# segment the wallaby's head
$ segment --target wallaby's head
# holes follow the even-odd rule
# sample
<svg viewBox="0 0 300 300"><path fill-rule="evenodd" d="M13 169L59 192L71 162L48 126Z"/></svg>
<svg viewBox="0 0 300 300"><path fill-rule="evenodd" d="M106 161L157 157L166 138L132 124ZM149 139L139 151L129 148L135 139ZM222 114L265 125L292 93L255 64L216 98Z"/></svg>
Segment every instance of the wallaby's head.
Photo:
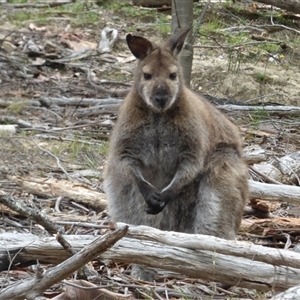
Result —
<svg viewBox="0 0 300 300"><path fill-rule="evenodd" d="M189 30L186 30L171 37L164 45L160 47L145 38L128 34L126 38L128 46L135 57L139 59L139 62L136 70L134 86L145 103L152 109L157 112L163 112L170 108L175 103L183 84L181 70L177 57L183 46L184 42Z"/></svg>

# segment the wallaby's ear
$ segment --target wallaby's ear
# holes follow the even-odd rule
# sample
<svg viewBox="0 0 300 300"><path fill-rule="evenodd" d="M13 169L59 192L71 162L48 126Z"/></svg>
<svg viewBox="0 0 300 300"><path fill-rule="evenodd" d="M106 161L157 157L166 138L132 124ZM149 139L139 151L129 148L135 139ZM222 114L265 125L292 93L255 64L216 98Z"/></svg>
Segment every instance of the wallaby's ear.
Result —
<svg viewBox="0 0 300 300"><path fill-rule="evenodd" d="M141 60L145 58L147 56L153 51L153 47L150 41L145 38L138 36L134 36L130 34L129 33L126 37L126 39L128 46L132 53L135 57Z"/></svg>
<svg viewBox="0 0 300 300"><path fill-rule="evenodd" d="M177 56L180 52L181 51L184 44L184 42L188 34L192 27L189 27L188 29L181 31L178 33L170 37L168 41L167 42L166 46L170 49L174 56Z"/></svg>

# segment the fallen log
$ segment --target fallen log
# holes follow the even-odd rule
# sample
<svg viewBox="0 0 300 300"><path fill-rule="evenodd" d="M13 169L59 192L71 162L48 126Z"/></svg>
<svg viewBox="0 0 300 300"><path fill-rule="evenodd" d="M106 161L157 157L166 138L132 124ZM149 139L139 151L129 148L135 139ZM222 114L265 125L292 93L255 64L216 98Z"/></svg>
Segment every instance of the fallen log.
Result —
<svg viewBox="0 0 300 300"><path fill-rule="evenodd" d="M61 179L59 180L55 178L44 178L13 176L8 175L7 178L15 183L30 193L44 197L58 197L60 196L67 197L75 201L83 203L86 205L91 207L98 211L103 211L107 206L107 202L105 194L97 191L86 184Z"/></svg>
<svg viewBox="0 0 300 300"><path fill-rule="evenodd" d="M296 13L300 13L300 4L298 0L260 0L256 2L259 2L270 5L275 6L282 9L290 11Z"/></svg>
<svg viewBox="0 0 300 300"><path fill-rule="evenodd" d="M300 107L294 106L269 106L271 105L265 106L248 106L238 105L227 104L223 105L218 105L218 107L222 110L232 112L230 111L235 111L256 112L260 112L264 111L270 115L287 116L300 116Z"/></svg>
<svg viewBox="0 0 300 300"><path fill-rule="evenodd" d="M252 181L249 181L250 197L251 198L256 198L271 201L285 201L291 203L300 204L300 187L297 186L285 185L269 184Z"/></svg>
<svg viewBox="0 0 300 300"><path fill-rule="evenodd" d="M245 242L229 241L209 236L160 231L156 229L144 226L130 226L128 236L120 240L111 248L99 256L101 261L112 260L116 262L144 264L149 267L165 269L192 277L215 281L230 285L261 290L285 290L298 284L300 276L300 254L290 251L262 247ZM35 262L37 260L43 263L57 264L67 259L70 254L62 248L54 238L41 238L28 234L21 234L5 233L0 235L0 264L1 270L10 265L12 267ZM96 239L96 236L84 235L71 235L65 237L74 250L78 251ZM118 223L116 228L124 228L124 224Z"/></svg>
<svg viewBox="0 0 300 300"><path fill-rule="evenodd" d="M42 178L14 176L7 176L7 178L20 186L29 193L45 197L57 197L62 196L67 197L75 201L83 203L92 207L98 211L103 211L107 206L107 200L105 194L97 191L87 185L66 180L51 178ZM300 204L300 187L297 186L269 184L257 182L250 180L249 179L250 199L259 199L273 201L284 201L292 203Z"/></svg>

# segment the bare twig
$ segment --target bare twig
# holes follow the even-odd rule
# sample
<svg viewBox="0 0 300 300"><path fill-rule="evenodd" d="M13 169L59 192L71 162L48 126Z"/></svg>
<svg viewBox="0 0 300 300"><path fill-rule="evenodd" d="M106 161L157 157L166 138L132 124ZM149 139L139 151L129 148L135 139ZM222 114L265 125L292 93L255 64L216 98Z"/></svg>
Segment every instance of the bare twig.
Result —
<svg viewBox="0 0 300 300"><path fill-rule="evenodd" d="M282 185L283 184L274 179L270 177L259 171L252 166L249 166L249 169L253 172L260 176L265 180L270 183Z"/></svg>
<svg viewBox="0 0 300 300"><path fill-rule="evenodd" d="M280 24L275 24L273 18L273 7L271 4L271 13L270 20L272 25L275 26L281 27L281 28L295 32L299 34L300 34L300 31L297 30L293 28Z"/></svg>
<svg viewBox="0 0 300 300"><path fill-rule="evenodd" d="M35 139L31 139L34 144L42 151L46 153L55 158L56 161L58 166L66 176L69 180L72 180L67 172L63 167L60 162L60 159L55 155L49 151L44 149L37 144L34 140Z"/></svg>
<svg viewBox="0 0 300 300"><path fill-rule="evenodd" d="M208 1L206 2L205 6L201 12L200 16L197 19L197 20L193 35L190 40L191 41L187 41L193 45L197 36L199 30L205 16L209 6L210 2L210 0L206 0Z"/></svg>
<svg viewBox="0 0 300 300"><path fill-rule="evenodd" d="M124 89L108 89L103 87L99 84L94 83L94 82L91 78L91 73L90 69L88 69L87 74L87 79L91 86L98 90L102 92L110 95L114 97L125 97L129 92L130 88ZM130 84L115 82L117 81L104 81L100 83L103 83L108 84L112 83L117 84L121 84L124 86L130 87L131 86Z"/></svg>
<svg viewBox="0 0 300 300"><path fill-rule="evenodd" d="M269 44L279 44L282 42L273 41L275 42L269 41L257 41L253 42L248 42L236 44L231 45L227 45L219 44L218 46L212 45L194 45L194 48L218 48L231 49L248 46L262 45Z"/></svg>

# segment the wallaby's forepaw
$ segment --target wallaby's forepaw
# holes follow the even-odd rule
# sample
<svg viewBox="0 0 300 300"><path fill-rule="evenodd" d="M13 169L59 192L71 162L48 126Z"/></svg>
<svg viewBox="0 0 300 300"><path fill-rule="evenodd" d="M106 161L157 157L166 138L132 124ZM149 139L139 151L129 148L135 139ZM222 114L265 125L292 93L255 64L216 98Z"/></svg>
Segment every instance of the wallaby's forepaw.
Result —
<svg viewBox="0 0 300 300"><path fill-rule="evenodd" d="M147 205L145 209L145 211L149 214L157 214L162 211L164 207L164 203L162 203L161 198L161 193L157 191L154 187L150 185L146 182L141 182L139 185L139 189L144 198Z"/></svg>
<svg viewBox="0 0 300 300"><path fill-rule="evenodd" d="M139 186L140 191L144 198L147 205L145 209L146 213L155 215L156 214L160 213L174 196L174 195L172 190L167 190L163 192L159 192L156 188L150 185L146 182L141 182Z"/></svg>
<svg viewBox="0 0 300 300"><path fill-rule="evenodd" d="M147 206L145 209L145 211L149 214L157 214L161 212L164 209L165 205L161 198L161 193L154 190L149 193L145 199Z"/></svg>
<svg viewBox="0 0 300 300"><path fill-rule="evenodd" d="M173 199L174 195L172 191L171 190L167 190L161 193L157 192L156 191L154 195L151 195L150 199L148 198L151 201L146 201L148 205L147 209L146 207L146 212L149 214L157 214L161 212L169 202Z"/></svg>

